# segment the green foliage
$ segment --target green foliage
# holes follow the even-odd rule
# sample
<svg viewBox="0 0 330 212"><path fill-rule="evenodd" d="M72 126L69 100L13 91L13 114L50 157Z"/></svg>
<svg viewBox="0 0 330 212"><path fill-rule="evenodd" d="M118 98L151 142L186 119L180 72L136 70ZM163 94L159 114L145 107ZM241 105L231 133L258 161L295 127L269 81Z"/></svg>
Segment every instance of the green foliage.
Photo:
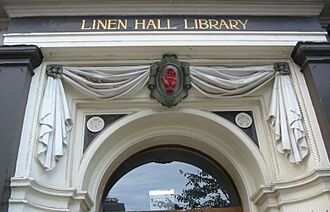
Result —
<svg viewBox="0 0 330 212"><path fill-rule="evenodd" d="M183 176L187 178L188 182L185 184L188 188L183 190L181 195L177 195L176 197L178 201L184 203L184 208L188 209L207 208L219 208L230 207L231 205L230 199L228 194L222 185L208 173L204 171L199 171L195 174L187 172L184 173L181 169L180 172Z"/></svg>

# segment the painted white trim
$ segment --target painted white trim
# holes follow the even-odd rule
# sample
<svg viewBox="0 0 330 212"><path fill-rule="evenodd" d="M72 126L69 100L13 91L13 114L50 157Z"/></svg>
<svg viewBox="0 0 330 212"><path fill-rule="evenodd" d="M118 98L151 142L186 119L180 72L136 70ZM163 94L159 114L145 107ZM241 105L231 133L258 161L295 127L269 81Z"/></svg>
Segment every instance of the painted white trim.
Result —
<svg viewBox="0 0 330 212"><path fill-rule="evenodd" d="M250 46L294 46L299 41L327 41L326 32L264 32L181 32L101 32L96 33L50 33L10 34L6 34L4 40L4 45L13 45L26 44L37 45L40 47L54 47L58 48L65 47L135 47L150 47L155 46L159 47L168 46Z"/></svg>
<svg viewBox="0 0 330 212"><path fill-rule="evenodd" d="M65 35L69 35L67 36L74 35L124 35L128 34L135 35L166 34L184 34L188 35L197 34L202 34L206 35L211 34L243 34L258 35L268 34L291 35L327 35L327 32L323 31L324 32L316 31L312 32L308 31L307 32L301 31L248 31L219 31L197 30L195 31L100 31L96 32L96 31L89 32L85 31L77 32L41 32L35 33L37 32L29 33L6 33L6 36L10 37L11 36L46 36Z"/></svg>

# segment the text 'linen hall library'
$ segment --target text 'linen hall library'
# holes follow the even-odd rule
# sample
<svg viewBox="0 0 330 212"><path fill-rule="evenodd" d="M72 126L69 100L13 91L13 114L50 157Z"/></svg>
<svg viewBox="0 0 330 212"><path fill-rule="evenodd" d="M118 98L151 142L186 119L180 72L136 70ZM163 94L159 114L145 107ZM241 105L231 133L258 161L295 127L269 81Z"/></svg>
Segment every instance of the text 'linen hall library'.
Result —
<svg viewBox="0 0 330 212"><path fill-rule="evenodd" d="M1 198L0 211L19 212L141 212L152 211L173 212L177 211L204 212L330 212L330 6L330 0L172 0L168 1L160 0L0 0L0 192Z"/></svg>

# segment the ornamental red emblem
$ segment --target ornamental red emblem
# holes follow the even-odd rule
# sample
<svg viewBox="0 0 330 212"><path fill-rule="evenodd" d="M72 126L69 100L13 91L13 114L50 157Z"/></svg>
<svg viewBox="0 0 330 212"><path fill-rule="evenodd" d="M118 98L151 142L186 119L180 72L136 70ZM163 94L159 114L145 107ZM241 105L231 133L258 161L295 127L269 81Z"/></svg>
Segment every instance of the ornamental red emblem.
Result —
<svg viewBox="0 0 330 212"><path fill-rule="evenodd" d="M162 81L167 93L173 93L175 89L177 80L176 77L176 72L174 67L167 67L165 70L165 76L161 76Z"/></svg>
<svg viewBox="0 0 330 212"><path fill-rule="evenodd" d="M163 105L169 107L177 105L180 101L188 95L188 91L191 87L191 81L189 73L189 63L183 62L178 61L176 55L164 55L162 60L158 62L153 63L150 68L150 76L149 80L148 87L151 92L150 96L158 101Z"/></svg>

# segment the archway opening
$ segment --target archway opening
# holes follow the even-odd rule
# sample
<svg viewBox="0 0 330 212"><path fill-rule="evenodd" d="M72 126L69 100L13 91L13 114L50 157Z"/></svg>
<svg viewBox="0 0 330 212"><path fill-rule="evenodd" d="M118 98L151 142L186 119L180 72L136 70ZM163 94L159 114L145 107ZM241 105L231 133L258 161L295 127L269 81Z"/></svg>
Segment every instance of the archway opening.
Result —
<svg viewBox="0 0 330 212"><path fill-rule="evenodd" d="M154 147L144 150L132 156L122 163L113 173L109 179L103 193L102 211L106 212L111 211L152 211L184 209L184 210L203 209L203 211L242 211L240 198L235 185L231 178L223 168L218 163L208 156L197 150L181 146L176 146L167 145Z"/></svg>

